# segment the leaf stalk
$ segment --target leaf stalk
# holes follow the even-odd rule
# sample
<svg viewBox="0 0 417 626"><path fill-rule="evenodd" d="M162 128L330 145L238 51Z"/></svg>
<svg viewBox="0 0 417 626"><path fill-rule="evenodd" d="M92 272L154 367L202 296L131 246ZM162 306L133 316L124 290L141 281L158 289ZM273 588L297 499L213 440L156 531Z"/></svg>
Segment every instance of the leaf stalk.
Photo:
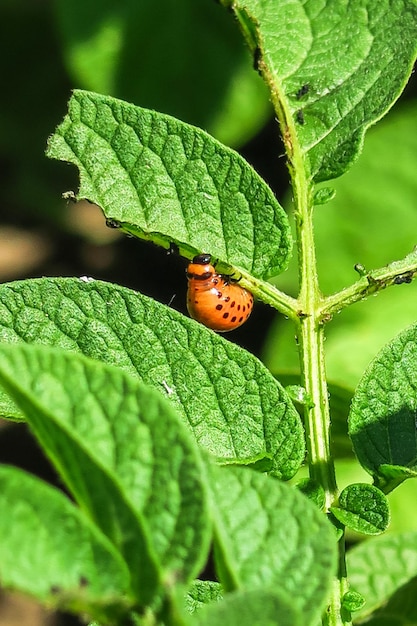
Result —
<svg viewBox="0 0 417 626"><path fill-rule="evenodd" d="M323 301L320 313L323 322L329 321L332 316L348 306L364 299L390 286L410 283L417 276L417 247L415 247L412 252L402 259L393 262L383 267L368 272L356 270L363 274L360 279L353 284L337 293L327 297Z"/></svg>

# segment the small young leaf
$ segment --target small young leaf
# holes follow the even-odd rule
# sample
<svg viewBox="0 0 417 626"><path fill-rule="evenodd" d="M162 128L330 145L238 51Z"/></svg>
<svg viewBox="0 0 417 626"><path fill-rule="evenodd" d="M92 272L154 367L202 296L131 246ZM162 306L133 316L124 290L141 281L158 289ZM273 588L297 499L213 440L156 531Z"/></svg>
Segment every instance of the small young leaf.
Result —
<svg viewBox="0 0 417 626"><path fill-rule="evenodd" d="M310 500L315 503L318 508L323 510L325 506L325 493L321 485L312 479L308 478L304 478L297 483L297 488Z"/></svg>
<svg viewBox="0 0 417 626"><path fill-rule="evenodd" d="M417 404L417 382L413 374L417 369L417 325L413 325L404 331L385 346L366 371L356 390L352 403L349 419L349 432L357 457L362 465L387 492L402 480L397 470L405 467L404 478L411 474L406 471L410 469L413 474L417 472L417 431L416 426ZM381 472L379 468L386 465L391 466L398 466L395 477L390 476L386 466Z"/></svg>
<svg viewBox="0 0 417 626"><path fill-rule="evenodd" d="M167 396L192 431L198 443L224 463L252 463L264 458L271 463L270 472L285 479L291 478L298 470L304 459L304 433L300 418L286 393L260 361L242 349L173 310L131 290L98 281L86 282L75 279L40 279L0 285L0 340L9 344L19 341L41 343L83 353L90 357L116 365L139 378ZM17 410L0 393L0 411L4 416L19 417Z"/></svg>
<svg viewBox="0 0 417 626"><path fill-rule="evenodd" d="M302 612L307 624L318 619L327 600L336 565L336 534L324 515L304 496L297 489L274 479L245 468L212 467L210 471L213 491L212 506L215 528L215 554L219 577L225 589L280 589L291 597L294 603Z"/></svg>
<svg viewBox="0 0 417 626"><path fill-rule="evenodd" d="M289 385L285 387L286 392L288 393L292 400L294 402L304 407L306 406L312 408L313 404L311 398L307 393L304 387L297 385Z"/></svg>
<svg viewBox="0 0 417 626"><path fill-rule="evenodd" d="M195 580L192 585L188 590L185 599L185 605L187 610L191 613L193 613L205 605L215 601L219 601L223 599L224 594L221 586L218 582L203 580Z"/></svg>
<svg viewBox="0 0 417 626"><path fill-rule="evenodd" d="M342 606L350 612L354 612L360 610L365 605L365 600L361 594L355 591L349 591L345 593L342 599Z"/></svg>
<svg viewBox="0 0 417 626"><path fill-rule="evenodd" d="M314 195L313 202L315 206L322 205L326 204L332 200L333 200L336 194L336 189L329 187L323 187L315 191Z"/></svg>
<svg viewBox="0 0 417 626"><path fill-rule="evenodd" d="M310 626L315 623L309 620L294 604L293 597L278 589L272 590L255 589L244 592L240 591L229 594L220 602L202 608L189 623L190 626L278 626Z"/></svg>
<svg viewBox="0 0 417 626"><path fill-rule="evenodd" d="M12 346L2 346L0 350L0 381L25 412L30 425L78 503L121 551L129 565L133 576L137 576L135 591L148 594L142 601L149 600L149 594L155 593L156 577L161 574L156 571L151 558L155 552L164 571L163 577L175 576L176 580L191 581L206 561L211 534L203 467L191 436L177 417L173 408L161 395L120 370L79 355L41 346L20 344Z"/></svg>
<svg viewBox="0 0 417 626"><path fill-rule="evenodd" d="M106 537L60 492L21 470L13 467L0 466L0 577L3 588L16 590L30 595L52 608L83 612L108 620L127 611L133 603L129 573L125 563Z"/></svg>
<svg viewBox="0 0 417 626"><path fill-rule="evenodd" d="M242 157L201 130L163 114L140 108L113 98L76 90L70 100L68 114L49 141L47 153L49 157L74 163L80 170L80 188L77 197L90 199L102 208L106 218L120 223L121 227L135 235L167 247L174 241L190 259L196 252L207 252L234 269L246 271L259 278L267 278L283 271L288 263L291 246L291 239L288 218L270 189Z"/></svg>
<svg viewBox="0 0 417 626"><path fill-rule="evenodd" d="M346 526L357 532L372 535L376 535L385 531L389 524L390 518L388 501L382 491L372 485L360 483L350 485L344 489L340 495L338 507L331 507L331 511L336 518Z"/></svg>
<svg viewBox="0 0 417 626"><path fill-rule="evenodd" d="M223 1L235 11L252 46L257 48L266 67L265 76L284 101L283 90L289 102L284 102L288 115L298 119L301 109L303 122L297 125L297 134L303 151L309 162L311 174L317 182L339 176L346 171L361 150L364 133L369 126L383 116L399 96L411 72L417 51L417 7L413 0L367 0L353 4L333 0L323 3L316 0L309 2L260 2L254 0Z"/></svg>
<svg viewBox="0 0 417 626"><path fill-rule="evenodd" d="M347 557L348 577L353 588L362 594L366 602L363 608L357 614L362 618L370 614L389 600L395 592L417 576L417 532L405 532L407 533L390 534L360 543L348 552ZM413 602L415 607L415 590L413 596Z"/></svg>

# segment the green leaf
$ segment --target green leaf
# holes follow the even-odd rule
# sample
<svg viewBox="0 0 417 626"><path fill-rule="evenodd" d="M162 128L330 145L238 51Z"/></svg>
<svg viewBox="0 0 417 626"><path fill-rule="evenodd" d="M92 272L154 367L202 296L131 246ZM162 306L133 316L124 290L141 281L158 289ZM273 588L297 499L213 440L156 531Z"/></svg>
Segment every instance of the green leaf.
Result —
<svg viewBox="0 0 417 626"><path fill-rule="evenodd" d="M106 537L60 492L21 470L13 467L0 466L0 543L0 576L3 588L21 591L34 597L51 608L87 613L98 618L113 618L126 612L133 603L129 574L125 563Z"/></svg>
<svg viewBox="0 0 417 626"><path fill-rule="evenodd" d="M173 241L185 256L191 257L198 252L206 252L233 269L246 271L259 278L267 278L283 271L287 265L291 248L291 238L287 216L269 188L243 158L201 130L166 115L138 107L113 98L76 90L69 102L68 114L49 141L47 153L49 157L74 163L80 170L80 188L77 198L87 198L101 207L107 219L119 223L125 231L168 248Z"/></svg>
<svg viewBox="0 0 417 626"><path fill-rule="evenodd" d="M408 478L416 477L417 475L416 471L402 466L391 465L387 464L381 464L378 469L378 475L382 478L383 483L387 484L391 483L393 484L400 483Z"/></svg>
<svg viewBox="0 0 417 626"><path fill-rule="evenodd" d="M154 565L154 553L163 567L163 576L187 582L193 579L205 563L211 534L203 466L191 437L179 420L171 405L156 392L121 370L78 355L40 346L22 345L2 346L0 353L0 381L24 411L32 429L78 503L121 551L135 579L135 592L143 594L142 603L148 602L161 575Z"/></svg>
<svg viewBox="0 0 417 626"><path fill-rule="evenodd" d="M55 3L64 58L76 84L90 90L118 97L152 109L163 111L204 128L229 145L243 142L259 130L270 110L266 88L260 77L253 71L252 60L231 17L213 2L196 3L192 0L186 0L173 4L168 0L132 2L98 4L93 0L75 0L70 3L60 0Z"/></svg>
<svg viewBox="0 0 417 626"><path fill-rule="evenodd" d="M245 468L227 468L211 467L213 493L212 506L215 528L215 554L219 577L225 589L279 589L291 597L294 605L301 610L307 624L319 618L327 600L336 565L336 533L322 512L295 488L274 479Z"/></svg>
<svg viewBox="0 0 417 626"><path fill-rule="evenodd" d="M201 626L217 626L221 625L234 626L278 626L308 626L314 623L305 619L294 604L293 598L279 590L267 590L258 589L248 591L229 594L220 602L205 607L196 614L190 625Z"/></svg>
<svg viewBox="0 0 417 626"><path fill-rule="evenodd" d="M346 526L357 532L372 535L380 534L386 530L390 521L390 516L388 502L386 496L377 488L372 485L361 483L348 485L341 493L339 499L338 507L331 507L331 511L336 518Z"/></svg>
<svg viewBox="0 0 417 626"><path fill-rule="evenodd" d="M76 279L40 279L0 285L0 342L15 343L19 341L41 343L83 353L87 356L116 365L166 395L192 431L198 443L224 463L250 463L265 458L271 461L271 472L288 479L296 473L304 459L304 431L298 415L286 393L261 363L249 353L173 310L131 290L98 281L87 282ZM20 414L0 395L0 413L17 418Z"/></svg>
<svg viewBox="0 0 417 626"><path fill-rule="evenodd" d="M414 373L417 369L417 325L413 325L404 331L384 347L367 369L356 390L352 403L349 419L349 433L357 456L361 464L384 488L386 492L410 474L417 475L417 434L416 425L417 403L417 384ZM394 475L387 467L380 468L387 465L400 467L395 470ZM401 468L412 471L401 473Z"/></svg>
<svg viewBox="0 0 417 626"><path fill-rule="evenodd" d="M385 603L399 590L417 576L417 532L408 532L377 537L361 543L349 551L347 555L348 576L352 587L363 595L366 601L364 608L359 611L358 615L362 618L370 614ZM415 607L415 586L412 600Z"/></svg>
<svg viewBox="0 0 417 626"><path fill-rule="evenodd" d="M300 405L304 407L308 406L310 409L313 406L311 397L307 393L305 388L297 384L289 385L285 387L286 392L288 393L294 403Z"/></svg>
<svg viewBox="0 0 417 626"><path fill-rule="evenodd" d="M413 0L365 0L361 2L340 4L339 0L313 0L307 3L301 0L281 3L252 0L223 1L235 11L252 48L257 47L266 79L280 100L287 127L284 131L298 137L301 150L307 161L312 176L317 182L337 177L347 170L361 151L365 130L385 114L401 93L411 72L417 51L416 31L417 27L417 7Z"/></svg>
<svg viewBox="0 0 417 626"><path fill-rule="evenodd" d="M336 190L332 187L323 187L316 190L314 194L313 203L315 207L321 205L326 204L335 198L336 194Z"/></svg>
<svg viewBox="0 0 417 626"><path fill-rule="evenodd" d="M361 594L355 591L347 591L343 596L342 600L342 604L343 608L344 608L350 612L355 612L361 609L365 605L365 600Z"/></svg>
<svg viewBox="0 0 417 626"><path fill-rule="evenodd" d="M221 585L217 582L205 580L195 580L187 592L185 599L185 605L187 610L191 613L193 613L197 611L205 605L215 601L221 601L223 598L223 591Z"/></svg>
<svg viewBox="0 0 417 626"><path fill-rule="evenodd" d="M370 619L366 621L366 626L414 626L417 622L417 605L415 600L417 591L417 578L415 578L400 588L391 596L386 604L376 611Z"/></svg>
<svg viewBox="0 0 417 626"><path fill-rule="evenodd" d="M308 478L304 478L299 481L296 486L308 499L315 503L318 509L324 510L325 506L325 493L323 487L316 482L312 479Z"/></svg>

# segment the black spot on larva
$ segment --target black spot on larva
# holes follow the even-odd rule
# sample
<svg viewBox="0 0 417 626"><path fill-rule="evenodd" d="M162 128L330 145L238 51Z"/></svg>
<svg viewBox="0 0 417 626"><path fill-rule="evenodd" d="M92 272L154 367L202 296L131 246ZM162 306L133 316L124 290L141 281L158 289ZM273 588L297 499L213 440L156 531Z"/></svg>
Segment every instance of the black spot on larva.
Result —
<svg viewBox="0 0 417 626"><path fill-rule="evenodd" d="M236 316L234 316L231 318L231 322L234 323L236 320L237 319Z"/></svg>
<svg viewBox="0 0 417 626"><path fill-rule="evenodd" d="M237 309L239 312L241 310L241 306L242 305L238 304Z"/></svg>
<svg viewBox="0 0 417 626"><path fill-rule="evenodd" d="M223 305L221 304L219 304L215 306L216 310L220 311L223 307Z"/></svg>
<svg viewBox="0 0 417 626"><path fill-rule="evenodd" d="M223 319L227 319L229 316L229 312L225 312L223 315Z"/></svg>
<svg viewBox="0 0 417 626"><path fill-rule="evenodd" d="M231 308L235 306L236 304L235 300L234 302L233 300L230 305Z"/></svg>
<svg viewBox="0 0 417 626"><path fill-rule="evenodd" d="M222 297L222 292L220 291L217 292L217 297L220 298Z"/></svg>
<svg viewBox="0 0 417 626"><path fill-rule="evenodd" d="M230 300L230 296L226 296L224 299L225 302L229 302ZM234 306L234 303L232 303L231 306Z"/></svg>
<svg viewBox="0 0 417 626"><path fill-rule="evenodd" d="M243 321L244 317L243 319L243 316L239 318L239 323Z"/></svg>

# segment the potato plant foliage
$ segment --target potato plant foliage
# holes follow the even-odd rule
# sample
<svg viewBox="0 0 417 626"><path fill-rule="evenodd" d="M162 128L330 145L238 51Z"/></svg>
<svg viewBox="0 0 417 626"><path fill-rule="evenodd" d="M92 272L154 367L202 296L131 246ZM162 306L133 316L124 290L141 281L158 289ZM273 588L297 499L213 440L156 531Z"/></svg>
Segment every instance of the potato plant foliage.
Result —
<svg viewBox="0 0 417 626"><path fill-rule="evenodd" d="M204 252L214 258L217 270L254 295L257 307L268 305L277 310L277 321L267 339L263 362L236 344L164 304L120 285L84 278L38 278L0 285L0 413L6 419L26 422L64 484L66 493L13 466L0 465L1 507L0 578L3 588L24 592L50 608L76 613L91 626L121 625L212 626L296 626L413 623L417 573L417 526L396 529L396 494L409 485L415 497L417 473L417 321L413 280L417 271L417 243L411 213L415 212L416 104L400 105L374 129L404 91L417 55L417 6L414 0L221 0L216 13L194 1L165 11L173 24L169 29L151 1L110 13L93 1L73 3L91 16L90 44L81 47L67 3L55 3L67 62L85 89L74 89L64 118L48 140L47 157L76 166L80 180L74 197L99 205L108 224L143 241L177 252L187 261ZM267 183L240 154L212 135L237 143L256 127L231 86L222 121L206 123L212 134L187 121L149 107L141 90L164 102L150 68L138 77L130 65L134 104L114 96L118 65L127 68L120 41L136 28L139 40L160 32L159 46L177 32L171 60L183 58L187 42L200 49L196 28L212 43L219 13L229 25L217 41L226 41L228 30L245 41L256 71L243 68L238 53L231 71L241 82L246 104L262 120L271 101L285 150L293 201L282 206ZM401 197L402 219L381 204ZM387 163L386 189L370 172ZM408 249L393 236L397 227L403 232ZM390 236L384 245L375 242L388 228ZM220 48L228 65L230 41ZM192 36L185 19L196 19ZM398 145L398 156L392 157L393 135ZM170 106L179 106L176 97L166 95ZM204 62L195 89L204 81ZM393 133L388 121L397 114ZM346 548L353 536L357 546Z"/></svg>

